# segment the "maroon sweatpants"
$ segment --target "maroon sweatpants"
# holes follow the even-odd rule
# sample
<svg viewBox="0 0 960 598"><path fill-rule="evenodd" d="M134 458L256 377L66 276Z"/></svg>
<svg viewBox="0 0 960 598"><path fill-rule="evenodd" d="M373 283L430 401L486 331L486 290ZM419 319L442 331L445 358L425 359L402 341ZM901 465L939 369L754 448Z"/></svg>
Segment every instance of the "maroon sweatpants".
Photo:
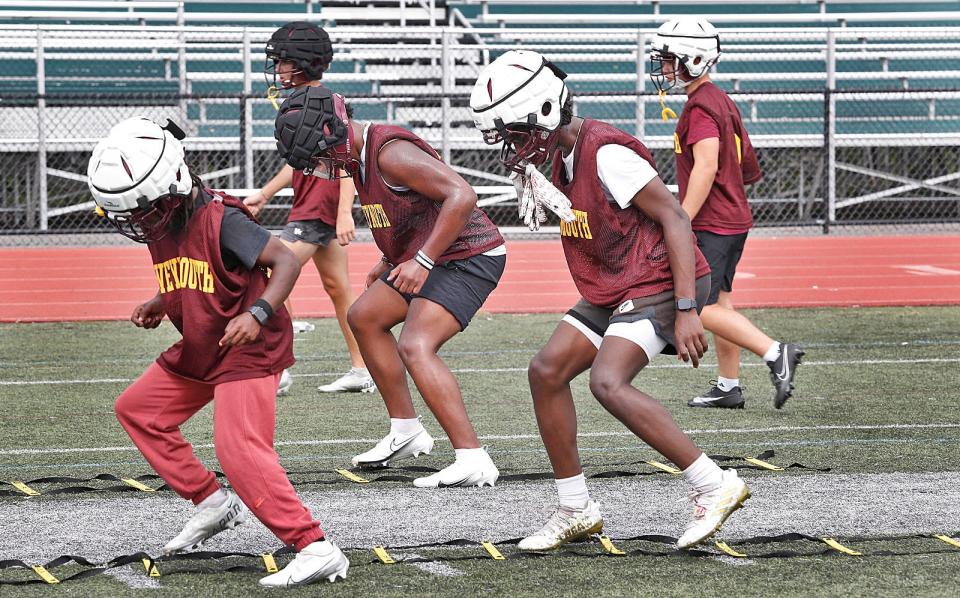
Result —
<svg viewBox="0 0 960 598"><path fill-rule="evenodd" d="M202 464L180 432L180 426L210 401L214 401L214 442L217 458L230 484L252 513L283 542L299 550L324 536L319 524L300 500L281 466L274 448L276 392L280 374L213 385L190 380L171 374L154 362L116 401L115 409L118 420L155 471L181 496L197 504L220 488L215 475Z"/></svg>

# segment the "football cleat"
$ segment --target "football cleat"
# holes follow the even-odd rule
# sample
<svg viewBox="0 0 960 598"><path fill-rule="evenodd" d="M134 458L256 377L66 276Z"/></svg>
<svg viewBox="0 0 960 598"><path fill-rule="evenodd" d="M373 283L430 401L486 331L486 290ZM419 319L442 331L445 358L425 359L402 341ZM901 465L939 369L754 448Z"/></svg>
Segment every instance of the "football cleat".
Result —
<svg viewBox="0 0 960 598"><path fill-rule="evenodd" d="M224 503L217 507L198 509L179 534L165 545L162 550L165 556L187 551L196 550L208 539L225 530L235 528L246 520L248 510L235 493L227 491L227 498Z"/></svg>
<svg viewBox="0 0 960 598"><path fill-rule="evenodd" d="M685 549L696 545L708 539L721 529L724 523L731 514L742 507L744 503L751 495L748 487L738 476L736 471L732 469L723 470L722 480L720 484L712 490L691 492L687 499L693 503L694 507L693 519L686 527L677 544L678 548Z"/></svg>
<svg viewBox="0 0 960 598"><path fill-rule="evenodd" d="M282 373L280 380L278 384L278 388L276 394L278 396L282 396L287 394L292 386L293 381L289 371L285 369Z"/></svg>
<svg viewBox="0 0 960 598"><path fill-rule="evenodd" d="M434 445L434 438L422 427L419 431L409 435L396 434L391 432L368 451L353 457L352 461L353 465L363 468L377 468L386 467L394 461L410 457L417 457L421 454L430 454Z"/></svg>
<svg viewBox="0 0 960 598"><path fill-rule="evenodd" d="M800 346L793 344L780 343L780 355L776 360L766 363L770 369L771 380L775 388L774 407L780 409L791 396L794 388L793 380L795 375L797 366L801 364L801 360L805 353Z"/></svg>
<svg viewBox="0 0 960 598"><path fill-rule="evenodd" d="M292 325L294 333L298 333L309 332L315 330L315 326L311 323L306 321L293 321Z"/></svg>
<svg viewBox="0 0 960 598"><path fill-rule="evenodd" d="M568 542L580 539L586 539L589 535L602 532L603 522L598 503L591 500L582 510L571 510L565 507L559 507L550 517L541 529L534 534L524 538L518 544L519 549L525 551L546 551L555 549Z"/></svg>
<svg viewBox="0 0 960 598"><path fill-rule="evenodd" d="M320 581L326 579L330 582L346 578L349 565L349 560L335 544L326 540L321 540L310 544L300 551L288 565L278 572L260 579L259 584L266 587L296 587Z"/></svg>
<svg viewBox="0 0 960 598"><path fill-rule="evenodd" d="M426 488L433 488L468 486L494 486L499 476L499 471L487 453L483 451L482 457L457 460L452 464L433 474L415 479L413 483L415 487Z"/></svg>
<svg viewBox="0 0 960 598"><path fill-rule="evenodd" d="M692 407L741 409L745 406L741 388L737 386L727 391L722 390L715 382L711 382L712 388L707 392L688 401L687 406Z"/></svg>
<svg viewBox="0 0 960 598"><path fill-rule="evenodd" d="M371 376L366 368L361 368L353 367L350 371L328 385L318 386L318 390L325 393L344 392L353 392L372 393L376 391L376 386Z"/></svg>

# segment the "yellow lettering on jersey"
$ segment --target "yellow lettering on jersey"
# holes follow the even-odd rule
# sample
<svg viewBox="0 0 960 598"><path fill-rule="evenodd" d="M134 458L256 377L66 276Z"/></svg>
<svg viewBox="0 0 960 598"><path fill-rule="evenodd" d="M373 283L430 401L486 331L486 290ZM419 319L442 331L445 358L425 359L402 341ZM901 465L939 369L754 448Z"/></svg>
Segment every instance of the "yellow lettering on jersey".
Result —
<svg viewBox="0 0 960 598"><path fill-rule="evenodd" d="M215 290L214 277L208 262L186 257L176 257L154 265L155 273L157 278L159 289L162 294L181 289L199 290L205 293L212 294Z"/></svg>
<svg viewBox="0 0 960 598"><path fill-rule="evenodd" d="M382 204L371 204L361 206L364 215L369 227L372 229L377 228L386 228L391 226L391 225Z"/></svg>
<svg viewBox="0 0 960 598"><path fill-rule="evenodd" d="M735 141L737 152L738 159L738 163L742 163L742 141L740 137L736 134L734 134Z"/></svg>
<svg viewBox="0 0 960 598"><path fill-rule="evenodd" d="M680 142L678 135L675 132L673 136L674 140L674 148L675 154L682 154L682 150Z"/></svg>
<svg viewBox="0 0 960 598"><path fill-rule="evenodd" d="M576 220L569 222L560 221L561 236L573 237L587 239L592 239L592 234L590 230L587 212L578 210L572 210Z"/></svg>

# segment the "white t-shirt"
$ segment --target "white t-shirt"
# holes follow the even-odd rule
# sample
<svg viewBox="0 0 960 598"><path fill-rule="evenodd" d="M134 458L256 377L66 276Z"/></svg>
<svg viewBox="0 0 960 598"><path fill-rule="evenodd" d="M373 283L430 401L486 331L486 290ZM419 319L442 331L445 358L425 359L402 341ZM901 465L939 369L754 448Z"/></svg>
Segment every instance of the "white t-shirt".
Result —
<svg viewBox="0 0 960 598"><path fill-rule="evenodd" d="M597 173L607 200L612 203L614 202L624 209L630 206L634 195L659 174L645 159L629 148L618 144L606 144L599 148L597 154ZM568 180L573 182L573 170L575 154L577 148L576 143L569 155L562 157Z"/></svg>

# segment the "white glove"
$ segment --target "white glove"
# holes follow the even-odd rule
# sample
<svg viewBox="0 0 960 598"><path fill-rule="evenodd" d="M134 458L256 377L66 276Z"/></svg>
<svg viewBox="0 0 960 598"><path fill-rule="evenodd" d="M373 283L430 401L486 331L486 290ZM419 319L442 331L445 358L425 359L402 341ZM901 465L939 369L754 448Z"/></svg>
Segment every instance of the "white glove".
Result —
<svg viewBox="0 0 960 598"><path fill-rule="evenodd" d="M526 175L533 192L537 206L545 207L554 213L565 222L573 222L575 218L570 200L541 173L532 165L527 165Z"/></svg>
<svg viewBox="0 0 960 598"><path fill-rule="evenodd" d="M515 188L517 194L519 217L528 227L531 231L535 231L539 230L540 224L546 220L546 216L542 206L537 205L536 197L532 189L530 180L527 176L514 172L510 176Z"/></svg>

